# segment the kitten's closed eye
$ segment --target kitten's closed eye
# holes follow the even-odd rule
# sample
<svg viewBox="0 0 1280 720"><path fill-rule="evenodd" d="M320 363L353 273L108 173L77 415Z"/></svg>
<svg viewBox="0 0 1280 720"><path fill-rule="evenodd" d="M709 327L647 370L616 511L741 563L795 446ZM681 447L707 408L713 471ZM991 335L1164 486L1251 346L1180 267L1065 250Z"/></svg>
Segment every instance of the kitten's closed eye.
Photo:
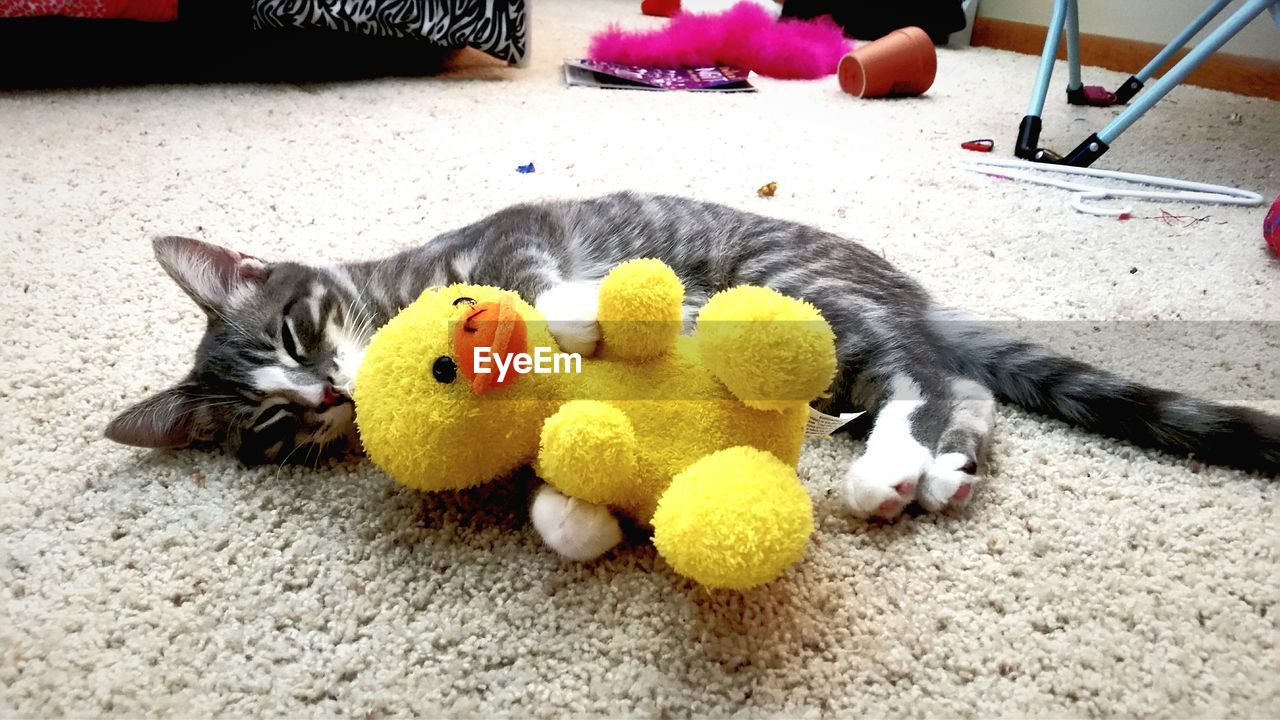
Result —
<svg viewBox="0 0 1280 720"><path fill-rule="evenodd" d="M287 317L282 319L279 332L281 340L281 345L289 357L299 364L304 364L305 350L299 348L295 333L291 326L291 320Z"/></svg>

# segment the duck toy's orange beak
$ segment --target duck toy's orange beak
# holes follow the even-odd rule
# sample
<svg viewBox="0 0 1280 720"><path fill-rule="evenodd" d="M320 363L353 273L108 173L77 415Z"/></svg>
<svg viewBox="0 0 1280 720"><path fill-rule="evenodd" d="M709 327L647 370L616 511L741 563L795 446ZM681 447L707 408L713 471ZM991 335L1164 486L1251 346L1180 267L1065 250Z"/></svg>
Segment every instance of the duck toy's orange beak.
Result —
<svg viewBox="0 0 1280 720"><path fill-rule="evenodd" d="M462 313L454 328L453 337L459 372L470 381L470 389L476 395L482 395L492 390L509 385L520 376L519 363L515 362L518 356L528 354L527 326L510 295L503 295L499 300L481 303L461 302Z"/></svg>

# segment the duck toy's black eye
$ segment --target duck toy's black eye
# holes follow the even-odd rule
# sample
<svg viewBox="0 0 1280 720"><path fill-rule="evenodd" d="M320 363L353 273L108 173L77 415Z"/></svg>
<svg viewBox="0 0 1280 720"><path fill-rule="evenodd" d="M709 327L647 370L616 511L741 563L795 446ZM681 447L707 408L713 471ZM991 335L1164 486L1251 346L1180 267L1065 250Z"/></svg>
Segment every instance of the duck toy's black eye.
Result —
<svg viewBox="0 0 1280 720"><path fill-rule="evenodd" d="M475 299L468 297L459 297L453 301L452 305L456 307L464 303L473 307L478 303Z"/></svg>
<svg viewBox="0 0 1280 720"><path fill-rule="evenodd" d="M436 381L443 384L451 384L456 378L458 369L455 361L450 356L441 356L435 360L432 369L433 376Z"/></svg>

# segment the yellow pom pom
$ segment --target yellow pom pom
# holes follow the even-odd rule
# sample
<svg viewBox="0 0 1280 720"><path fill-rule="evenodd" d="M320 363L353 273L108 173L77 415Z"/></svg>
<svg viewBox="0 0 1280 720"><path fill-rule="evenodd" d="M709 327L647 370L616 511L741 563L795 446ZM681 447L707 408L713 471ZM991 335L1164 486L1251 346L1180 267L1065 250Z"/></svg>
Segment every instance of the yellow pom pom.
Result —
<svg viewBox="0 0 1280 720"><path fill-rule="evenodd" d="M640 500L636 495L641 490L634 485L637 468L637 442L631 422L621 410L604 402L581 400L567 403L543 424L536 470L539 476L564 494L594 503L628 505Z"/></svg>
<svg viewBox="0 0 1280 720"><path fill-rule="evenodd" d="M703 363L741 401L755 409L782 410L800 403L808 403L823 393L831 383L836 369L835 339L831 328L814 306L763 287L741 286L717 293L699 313L695 336Z"/></svg>
<svg viewBox="0 0 1280 720"><path fill-rule="evenodd" d="M639 259L626 262L616 267L605 277L600 287L598 315L606 356L632 360L645 360L662 355L670 350L681 330L684 289L673 270L659 260Z"/></svg>
<svg viewBox="0 0 1280 720"><path fill-rule="evenodd" d="M747 447L734 447L703 457L677 476L660 499L653 519L655 547L677 572L708 587L742 590L771 581L802 557L813 530L812 503L792 468L768 452Z"/></svg>

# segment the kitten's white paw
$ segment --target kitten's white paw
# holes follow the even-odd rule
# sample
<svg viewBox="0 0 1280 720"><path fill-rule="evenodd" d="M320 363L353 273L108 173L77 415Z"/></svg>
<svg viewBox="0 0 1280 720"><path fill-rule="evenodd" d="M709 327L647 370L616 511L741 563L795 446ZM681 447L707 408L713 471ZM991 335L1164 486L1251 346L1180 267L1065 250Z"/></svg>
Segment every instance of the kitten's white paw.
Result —
<svg viewBox="0 0 1280 720"><path fill-rule="evenodd" d="M547 320L548 328L562 351L587 356L593 355L601 335L598 319L599 284L587 282L565 282L548 289L535 301L535 307Z"/></svg>
<svg viewBox="0 0 1280 720"><path fill-rule="evenodd" d="M851 512L860 517L896 517L915 497L918 484L933 454L917 441L912 433L911 416L922 403L918 385L909 377L899 374L892 379L890 399L877 411L874 425L868 437L864 455L853 463L846 475L842 488L844 499Z"/></svg>
<svg viewBox="0 0 1280 720"><path fill-rule="evenodd" d="M847 473L842 488L843 496L848 507L854 515L865 518L874 516L885 518L896 517L916 496L917 486L929 460L929 454L921 445L914 448L903 448L901 455L882 452L868 453L854 462Z"/></svg>
<svg viewBox="0 0 1280 720"><path fill-rule="evenodd" d="M600 556L622 541L622 532L617 519L607 507L568 497L548 485L544 485L536 491L531 510L531 517L534 527L547 545L564 557L576 561L587 561Z"/></svg>
<svg viewBox="0 0 1280 720"><path fill-rule="evenodd" d="M967 504L972 497L974 489L980 479L974 471L974 463L963 453L952 452L942 454L933 459L926 470L919 491L918 500L923 507L930 511L937 511L949 506L959 506Z"/></svg>

